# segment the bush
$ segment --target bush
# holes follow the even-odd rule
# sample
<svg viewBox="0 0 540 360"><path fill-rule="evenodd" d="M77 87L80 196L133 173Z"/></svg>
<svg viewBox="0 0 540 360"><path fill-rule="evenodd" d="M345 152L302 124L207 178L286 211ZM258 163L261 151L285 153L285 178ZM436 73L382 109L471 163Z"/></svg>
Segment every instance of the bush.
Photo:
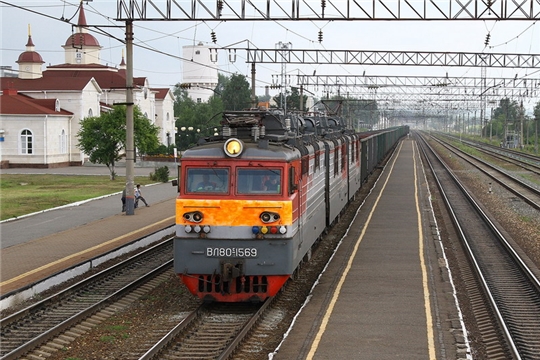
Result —
<svg viewBox="0 0 540 360"><path fill-rule="evenodd" d="M156 167L155 169L155 173L150 173L150 179L154 181L168 182L169 178L169 169L166 165L161 167Z"/></svg>
<svg viewBox="0 0 540 360"><path fill-rule="evenodd" d="M155 155L168 154L168 149L166 145L161 144L162 145L158 146L156 149L147 152L147 155Z"/></svg>

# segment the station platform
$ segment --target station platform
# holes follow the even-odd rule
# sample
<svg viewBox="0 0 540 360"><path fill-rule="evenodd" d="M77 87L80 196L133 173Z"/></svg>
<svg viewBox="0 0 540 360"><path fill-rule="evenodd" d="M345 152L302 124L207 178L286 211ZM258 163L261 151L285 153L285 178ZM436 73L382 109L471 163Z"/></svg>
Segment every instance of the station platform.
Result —
<svg viewBox="0 0 540 360"><path fill-rule="evenodd" d="M170 182L143 186L143 195L151 207L137 207L133 215L127 215L121 211L121 189L115 194L18 218L0 223L1 245L0 286L0 295L22 288L53 274L90 259L168 226L173 226L175 222L175 209L176 189ZM1 173L26 173L30 176L36 173L69 173L91 175L108 175L108 169L101 167L74 167L62 169L3 169ZM148 175L154 168L143 169L138 168L135 175Z"/></svg>
<svg viewBox="0 0 540 360"><path fill-rule="evenodd" d="M275 353L270 355L274 360L307 359L467 359L467 346L446 265L444 253L441 246L418 150L413 140L407 139L401 142L385 168L373 191L362 206L348 232L306 304Z"/></svg>

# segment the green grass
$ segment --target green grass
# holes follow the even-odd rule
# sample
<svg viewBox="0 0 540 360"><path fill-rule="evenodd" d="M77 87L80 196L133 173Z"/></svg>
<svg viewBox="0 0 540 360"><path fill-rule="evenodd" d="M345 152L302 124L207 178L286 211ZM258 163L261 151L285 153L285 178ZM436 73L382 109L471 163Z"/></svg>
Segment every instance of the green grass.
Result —
<svg viewBox="0 0 540 360"><path fill-rule="evenodd" d="M108 176L53 175L3 174L0 179L0 220L3 220L72 203L122 191L126 181L125 177L118 177L112 182ZM136 177L134 182L144 185L156 182L146 177Z"/></svg>

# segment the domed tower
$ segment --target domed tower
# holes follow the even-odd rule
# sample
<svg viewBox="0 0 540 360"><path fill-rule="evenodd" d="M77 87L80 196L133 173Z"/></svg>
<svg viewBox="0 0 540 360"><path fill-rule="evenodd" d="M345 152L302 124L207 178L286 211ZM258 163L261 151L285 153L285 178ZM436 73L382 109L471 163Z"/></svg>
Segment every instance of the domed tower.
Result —
<svg viewBox="0 0 540 360"><path fill-rule="evenodd" d="M82 0L81 0L79 8L78 26L76 32L70 36L62 47L65 49L65 62L68 64L87 64L100 63L100 51L101 47L95 37L87 32L87 24Z"/></svg>
<svg viewBox="0 0 540 360"><path fill-rule="evenodd" d="M183 46L183 57L190 60L183 60L183 82L191 84L191 87L187 94L196 102L206 102L214 94L213 90L218 84L218 71L216 66L211 59L211 55L210 48L201 42L196 45Z"/></svg>
<svg viewBox="0 0 540 360"><path fill-rule="evenodd" d="M30 28L30 25L28 25L28 41L26 45L26 52L21 53L17 61L16 61L19 65L19 78L24 79L37 79L42 77L42 69L41 67L44 62L40 54L34 51L35 46L32 40Z"/></svg>

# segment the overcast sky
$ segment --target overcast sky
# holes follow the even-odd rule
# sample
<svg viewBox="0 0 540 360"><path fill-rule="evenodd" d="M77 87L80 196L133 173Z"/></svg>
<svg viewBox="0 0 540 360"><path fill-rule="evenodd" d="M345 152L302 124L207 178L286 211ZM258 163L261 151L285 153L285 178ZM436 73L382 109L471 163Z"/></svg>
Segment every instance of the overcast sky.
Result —
<svg viewBox="0 0 540 360"><path fill-rule="evenodd" d="M314 21L279 22L269 21L189 22L185 21L135 22L135 32L136 43L157 50L153 51L134 47L134 77L147 76L152 87L166 87L182 81L182 46L202 43L212 46L223 47L237 43L236 47L253 47L274 49L279 42L291 43L293 49L419 51L540 54L540 23L526 20L490 21ZM64 64L64 49L61 47L72 33L71 25L58 20L63 17L76 22L78 1L44 0L37 1L23 0L6 2L30 9L33 13L0 3L2 33L1 42L1 65L18 69L17 58L25 49L30 24L35 49L44 59L46 65ZM332 74L401 75L443 76L447 73L451 76L480 77L480 68L391 66L333 65L302 65L290 64L285 68L289 74L312 74L316 68L318 75ZM124 23L112 20L116 17L116 0L95 0L84 5L88 25L116 25L120 28L102 28L118 39L124 39ZM124 46L119 40L91 31L102 47L101 53L102 65L118 66ZM229 62L226 51L219 51L218 68L226 74L239 73L250 77L250 65L245 63L246 51L237 51L235 63ZM264 94L264 86L271 83L273 74L280 74L281 64L257 64L257 95ZM488 69L487 77L528 77L540 78L540 69L494 69ZM323 43L318 43L318 33L322 28L323 34ZM216 33L217 43L213 45L211 35L212 30ZM483 43L490 32L490 46L486 47Z"/></svg>

